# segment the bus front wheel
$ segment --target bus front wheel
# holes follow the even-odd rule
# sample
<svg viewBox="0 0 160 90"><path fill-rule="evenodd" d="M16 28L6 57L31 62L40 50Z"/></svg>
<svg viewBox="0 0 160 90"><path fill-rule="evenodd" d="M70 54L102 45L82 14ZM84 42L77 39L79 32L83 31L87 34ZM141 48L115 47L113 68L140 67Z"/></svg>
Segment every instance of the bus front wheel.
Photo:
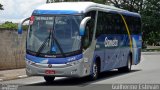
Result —
<svg viewBox="0 0 160 90"><path fill-rule="evenodd" d="M94 62L92 68L92 74L90 76L90 80L96 80L98 78L100 71L100 67L98 62Z"/></svg>
<svg viewBox="0 0 160 90"><path fill-rule="evenodd" d="M50 83L54 81L55 77L49 76L44 76L45 81L48 83Z"/></svg>

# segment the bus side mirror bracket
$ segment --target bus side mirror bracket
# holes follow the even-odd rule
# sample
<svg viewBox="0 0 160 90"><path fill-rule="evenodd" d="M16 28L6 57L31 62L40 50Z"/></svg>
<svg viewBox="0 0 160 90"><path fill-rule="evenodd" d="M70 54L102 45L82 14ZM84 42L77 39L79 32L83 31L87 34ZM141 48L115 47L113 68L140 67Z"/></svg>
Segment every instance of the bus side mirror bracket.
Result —
<svg viewBox="0 0 160 90"><path fill-rule="evenodd" d="M80 30L79 28L80 34L80 36L84 36L85 29L86 23L92 18L90 17L86 17L81 21L80 26Z"/></svg>
<svg viewBox="0 0 160 90"><path fill-rule="evenodd" d="M23 23L31 19L29 18L31 17L27 18L21 21L18 25L18 34L22 34L23 31L22 27Z"/></svg>

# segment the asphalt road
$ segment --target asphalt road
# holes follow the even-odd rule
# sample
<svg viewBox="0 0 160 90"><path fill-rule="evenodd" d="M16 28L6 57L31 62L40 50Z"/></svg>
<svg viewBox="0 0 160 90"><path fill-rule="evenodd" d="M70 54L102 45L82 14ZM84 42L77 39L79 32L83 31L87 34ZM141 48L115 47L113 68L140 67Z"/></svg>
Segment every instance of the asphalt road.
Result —
<svg viewBox="0 0 160 90"><path fill-rule="evenodd" d="M87 77L81 78L56 78L55 82L50 84L46 83L45 82L43 78L44 77L30 77L22 79L13 80L0 82L0 84L18 84L24 86L59 86L68 86L83 87L87 86L87 87L95 85L116 84L114 83L119 84L160 84L160 54L155 54L150 55L148 54L146 55L142 55L142 58L141 63L132 67L132 71L128 73L121 73L116 70L106 72L102 73L98 79L94 81L90 81Z"/></svg>

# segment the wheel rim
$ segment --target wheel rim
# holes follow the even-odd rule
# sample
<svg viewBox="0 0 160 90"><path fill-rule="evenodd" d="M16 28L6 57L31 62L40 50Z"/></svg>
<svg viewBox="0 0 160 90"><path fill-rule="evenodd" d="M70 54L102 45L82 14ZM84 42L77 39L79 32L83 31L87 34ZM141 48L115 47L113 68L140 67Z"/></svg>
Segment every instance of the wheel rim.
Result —
<svg viewBox="0 0 160 90"><path fill-rule="evenodd" d="M93 77L96 78L97 77L98 69L97 65L95 63L93 66Z"/></svg>
<svg viewBox="0 0 160 90"><path fill-rule="evenodd" d="M129 58L128 63L128 69L131 70L131 62Z"/></svg>

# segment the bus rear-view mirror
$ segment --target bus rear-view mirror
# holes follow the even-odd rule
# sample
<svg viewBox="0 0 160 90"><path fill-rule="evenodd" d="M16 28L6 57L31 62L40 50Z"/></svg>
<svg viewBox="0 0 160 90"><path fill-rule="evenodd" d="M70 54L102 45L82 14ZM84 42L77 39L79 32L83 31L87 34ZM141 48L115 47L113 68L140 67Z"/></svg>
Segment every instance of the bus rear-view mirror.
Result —
<svg viewBox="0 0 160 90"><path fill-rule="evenodd" d="M23 23L31 19L29 18L31 17L24 19L18 24L18 34L22 34L23 30L22 27Z"/></svg>
<svg viewBox="0 0 160 90"><path fill-rule="evenodd" d="M80 26L79 32L80 30L80 36L84 36L84 35L86 24L91 18L92 17L86 17L81 21Z"/></svg>
<svg viewBox="0 0 160 90"><path fill-rule="evenodd" d="M18 24L18 34L22 34L22 30L23 31L21 26L22 25Z"/></svg>

